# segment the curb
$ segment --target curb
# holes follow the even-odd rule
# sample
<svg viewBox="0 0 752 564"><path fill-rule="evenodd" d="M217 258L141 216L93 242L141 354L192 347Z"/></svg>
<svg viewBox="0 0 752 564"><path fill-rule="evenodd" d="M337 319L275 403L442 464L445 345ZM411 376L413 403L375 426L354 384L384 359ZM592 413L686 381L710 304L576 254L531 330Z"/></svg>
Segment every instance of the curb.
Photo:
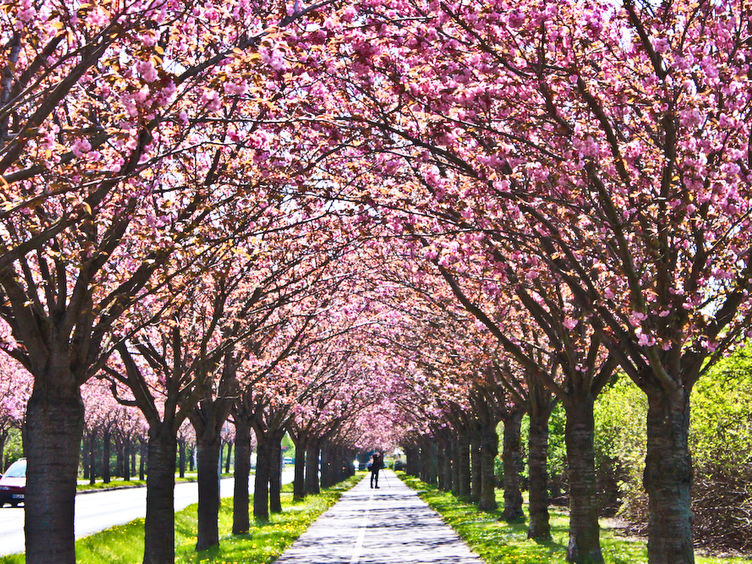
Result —
<svg viewBox="0 0 752 564"><path fill-rule="evenodd" d="M95 493L106 491L111 491L129 489L141 488L145 488L146 484L138 485L116 486L104 488L99 488L83 490L77 490L75 495L79 495ZM187 480L183 480L174 482L176 486L180 484L187 483L195 483L199 480L195 479L191 479ZM228 479L232 479L232 476L226 476L221 478L223 480Z"/></svg>

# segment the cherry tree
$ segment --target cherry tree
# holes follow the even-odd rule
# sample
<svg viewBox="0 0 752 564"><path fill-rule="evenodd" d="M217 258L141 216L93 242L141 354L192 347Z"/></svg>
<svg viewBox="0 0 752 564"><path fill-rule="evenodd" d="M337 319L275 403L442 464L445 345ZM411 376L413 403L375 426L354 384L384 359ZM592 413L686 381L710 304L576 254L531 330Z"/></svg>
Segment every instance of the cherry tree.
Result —
<svg viewBox="0 0 752 564"><path fill-rule="evenodd" d="M363 154L382 148L381 167L394 176L417 172L420 180L409 186L417 211L434 210L441 218L466 219L467 227L485 235L489 263L501 266L499 275L517 285L509 273L546 274L553 285L566 288L559 317L569 325L584 325L646 394L650 403L645 481L650 500L649 560L693 562L690 509L691 457L687 447L688 398L694 383L744 332L749 316L748 204L749 199L749 8L741 2L719 4L688 1L657 4L627 0L621 3L541 2L499 2L481 7L459 3L416 3L352 9L342 33L344 49L310 52L311 62L326 59L319 67L342 85L334 94L348 106L332 115L326 93L306 102L312 114L360 130L363 142L357 149ZM359 199L405 208L404 177ZM600 558L595 552L569 555L571 559Z"/></svg>
<svg viewBox="0 0 752 564"><path fill-rule="evenodd" d="M0 20L3 48L6 54L0 97L0 167L3 200L0 260L0 316L10 325L18 347L8 351L34 375L34 388L25 418L29 465L26 519L27 561L74 562L73 514L78 450L84 420L79 386L99 371L112 349L111 332L115 323L131 306L170 277L165 268L173 252L201 252L192 232L222 203L255 185L255 174L228 162L233 146L251 144L268 158L259 158L254 166L282 164L272 158L267 144L254 137L253 123L277 92L276 78L285 66L273 46L273 32L304 18L314 7L278 14L267 8L236 3L166 3L160 1L122 5L81 5L77 2L11 4ZM236 110L246 119L241 130L227 126L227 119ZM222 184L219 177L226 173L232 182Z"/></svg>

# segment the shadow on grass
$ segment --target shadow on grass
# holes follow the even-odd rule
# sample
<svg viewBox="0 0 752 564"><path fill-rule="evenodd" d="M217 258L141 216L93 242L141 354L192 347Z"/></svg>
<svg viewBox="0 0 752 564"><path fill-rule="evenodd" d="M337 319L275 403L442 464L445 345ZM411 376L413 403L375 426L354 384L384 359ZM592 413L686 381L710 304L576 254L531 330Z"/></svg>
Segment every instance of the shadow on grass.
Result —
<svg viewBox="0 0 752 564"><path fill-rule="evenodd" d="M220 545L197 553L193 549L193 544L176 543L176 561L189 563L208 562L239 562L257 564L272 562L305 531L316 518L338 500L341 494L360 480L362 476L358 475L334 487L300 501L292 501L291 485L283 488L282 496L283 512L270 515L269 520L252 520L249 533L242 535L232 535L232 500L222 500L219 517L220 537ZM185 529L190 535L191 542L195 543L196 524L188 523ZM192 506L194 515L196 508Z"/></svg>
<svg viewBox="0 0 752 564"><path fill-rule="evenodd" d="M537 564L544 562L565 564L568 541L569 517L566 513L554 507L549 508L552 541L541 541L527 538L527 525L523 523L507 523L501 519L503 508L503 491L497 490L498 510L483 512L473 505L457 499L452 494L444 492L417 479L399 472L399 477L410 487L417 490L419 496L441 515L485 562L496 564L514 563ZM620 537L607 527L601 527L601 545L604 561L608 564L631 564L647 562L646 543ZM722 558L696 555L696 564L751 564L752 560L745 558Z"/></svg>
<svg viewBox="0 0 752 564"><path fill-rule="evenodd" d="M251 523L250 533L241 535L232 535L232 498L224 498L221 502L219 520L220 545L200 552L195 551L197 525L197 503L175 514L176 563L193 563L200 562L268 564L278 557L317 517L337 501L342 493L357 483L364 475L360 473L349 479L304 500L293 504L291 486L284 486L282 498L283 513L273 514L266 523ZM144 519L137 519L126 524L110 528L76 542L76 555L78 564L131 564L142 561L144 546ZM23 554L0 557L0 564L20 564L26 561Z"/></svg>
<svg viewBox="0 0 752 564"><path fill-rule="evenodd" d="M496 564L510 562L529 564L538 564L542 562L565 562L568 542L568 522L566 516L558 512L551 511L551 526L552 540L527 539L528 524L524 521L508 523L502 518L503 508L503 499L502 492L498 492L497 501L499 505L498 509L486 512L481 511L471 503L460 501L451 494L441 491L414 478L400 474L407 485L418 490L419 496L438 512L447 523L455 529L458 533L484 561ZM613 558L610 562L621 562ZM632 558L631 562L640 561Z"/></svg>

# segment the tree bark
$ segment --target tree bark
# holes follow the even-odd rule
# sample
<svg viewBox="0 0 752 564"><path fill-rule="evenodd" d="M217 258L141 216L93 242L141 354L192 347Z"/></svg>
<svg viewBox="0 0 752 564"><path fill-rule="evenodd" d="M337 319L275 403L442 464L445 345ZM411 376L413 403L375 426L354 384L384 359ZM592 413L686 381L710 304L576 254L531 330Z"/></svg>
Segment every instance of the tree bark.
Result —
<svg viewBox="0 0 752 564"><path fill-rule="evenodd" d="M89 435L84 432L81 456L83 471L83 480L89 480L89 469L90 465L89 452L89 441L90 443ZM2 464L4 450L5 436L0 433L0 473L4 473L5 468Z"/></svg>
<svg viewBox="0 0 752 564"><path fill-rule="evenodd" d="M131 478L130 457L130 439L125 439L123 446L123 479L129 482Z"/></svg>
<svg viewBox="0 0 752 564"><path fill-rule="evenodd" d="M295 441L295 461L294 470L293 493L293 500L298 501L303 500L306 494L305 481L306 445L307 439L299 435Z"/></svg>
<svg viewBox="0 0 752 564"><path fill-rule="evenodd" d="M475 428L470 436L470 448L471 470L471 493L470 498L472 502L477 504L480 500L481 496L481 461L480 438L479 429Z"/></svg>
<svg viewBox="0 0 752 564"><path fill-rule="evenodd" d="M91 434L89 442L89 468L90 466L89 481L90 485L95 484L96 478L96 439L94 434Z"/></svg>
<svg viewBox="0 0 752 564"><path fill-rule="evenodd" d="M179 462L178 466L179 476L181 478L185 478L185 469L186 465L185 454L186 454L185 449L185 440L179 440L178 443Z"/></svg>
<svg viewBox="0 0 752 564"><path fill-rule="evenodd" d="M282 461L281 448L281 439L283 434L278 432L271 436L270 452L269 491L269 505L271 513L282 513L281 498L281 465Z"/></svg>
<svg viewBox="0 0 752 564"><path fill-rule="evenodd" d="M197 435L196 445L197 451L198 485L198 529L196 551L201 551L219 545L218 520L220 501L219 481L220 477L220 455L221 441L218 433L212 433L213 429L204 429L203 433Z"/></svg>
<svg viewBox="0 0 752 564"><path fill-rule="evenodd" d="M468 434L463 430L459 432L458 443L459 469L459 497L464 500L470 500L471 483L470 464L470 446Z"/></svg>
<svg viewBox="0 0 752 564"><path fill-rule="evenodd" d="M257 456L254 489L254 518L263 521L268 521L269 517L269 485L271 454L268 438L257 435Z"/></svg>
<svg viewBox="0 0 752 564"><path fill-rule="evenodd" d="M503 420L503 446L502 457L504 476L504 509L501 517L508 522L518 522L525 518L522 507L523 501L520 484L520 474L522 467L521 438L521 423L524 412L521 408L513 407Z"/></svg>
<svg viewBox="0 0 752 564"><path fill-rule="evenodd" d="M130 459L130 475L135 476L137 471L136 464L136 452L135 445L133 440L129 441Z"/></svg>
<svg viewBox="0 0 752 564"><path fill-rule="evenodd" d="M316 494L320 493L319 478L319 463L320 443L320 439L310 439L307 445L306 454L306 472L305 476L306 492L308 494Z"/></svg>
<svg viewBox="0 0 752 564"><path fill-rule="evenodd" d="M495 427L492 423L484 423L481 427L481 435L480 439L481 453L481 498L478 506L481 511L492 511L497 509L497 505L495 497L495 487L494 464L495 457L498 453L498 436L496 432Z"/></svg>
<svg viewBox="0 0 752 564"><path fill-rule="evenodd" d="M550 520L548 509L548 486L547 459L549 428L549 421L551 413L551 406L550 393L542 389L536 389L531 385L529 404L529 417L530 425L528 439L529 495L529 517L528 538L545 541L551 539Z"/></svg>
<svg viewBox="0 0 752 564"><path fill-rule="evenodd" d="M419 476L422 481L427 482L428 478L427 479L428 469L427 471L428 462L427 441L426 437L421 437L419 447Z"/></svg>
<svg viewBox="0 0 752 564"><path fill-rule="evenodd" d="M147 494L145 528L144 564L174 564L175 533L174 528L174 502L175 468L177 441L168 423L149 428L148 451Z"/></svg>
<svg viewBox="0 0 752 564"><path fill-rule="evenodd" d="M248 533L250 528L249 509L249 484L251 445L251 430L250 423L242 418L235 416L235 437L236 444L235 451L234 474L233 521L232 533L236 535Z"/></svg>
<svg viewBox="0 0 752 564"><path fill-rule="evenodd" d="M452 479L453 475L452 468L452 457L451 442L445 439L441 443L441 450L442 454L441 461L441 472L443 476L443 485L441 489L448 492L452 490Z"/></svg>
<svg viewBox="0 0 752 564"><path fill-rule="evenodd" d="M569 543L567 557L568 561L580 563L599 563L603 562L599 539L598 511L596 493L594 454L594 421L593 408L594 398L588 393L570 395L565 401L566 415L566 423L565 434L570 492L570 514Z"/></svg>
<svg viewBox="0 0 752 564"><path fill-rule="evenodd" d="M438 484L438 475L439 471L438 466L438 462L439 450L435 440L431 440L428 451L429 455L428 464L429 464L428 471L428 483L434 486Z"/></svg>
<svg viewBox="0 0 752 564"><path fill-rule="evenodd" d="M25 522L26 562L31 564L52 562L64 564L75 563L74 526L74 508L80 447L84 425L84 408L79 389L70 373L57 374L52 371L44 377L35 377L33 392L27 406L25 426L26 454L28 465L24 506Z"/></svg>
<svg viewBox="0 0 752 564"><path fill-rule="evenodd" d="M460 497L461 485L461 476L460 447L458 438L456 436L451 439L452 465L452 486L451 491L456 497Z"/></svg>
<svg viewBox="0 0 752 564"><path fill-rule="evenodd" d="M116 441L115 447L116 453L116 466L115 475L122 478L124 475L124 470L123 466L124 460L123 446L122 442Z"/></svg>
<svg viewBox="0 0 752 564"><path fill-rule="evenodd" d="M331 453L328 441L321 441L320 456L321 461L320 464L320 484L321 488L326 488L330 486L331 474L331 459L330 461Z"/></svg>
<svg viewBox="0 0 752 564"><path fill-rule="evenodd" d="M690 410L689 403L690 389L679 388L672 391L650 390L648 394L647 445L646 465L643 478L644 487L649 496L648 559L650 563L693 564L694 552L692 542L692 514L690 506L690 494L693 476L692 461L688 446L688 435Z"/></svg>
<svg viewBox="0 0 752 564"><path fill-rule="evenodd" d="M111 482L110 463L110 446L111 448L110 434L109 430L105 430L103 434L103 441L102 464L102 472L103 482L107 484Z"/></svg>
<svg viewBox="0 0 752 564"><path fill-rule="evenodd" d="M148 457L148 444L147 440L141 439L139 442L140 449L139 464L139 480L144 481L146 478L146 468Z"/></svg>
<svg viewBox="0 0 752 564"><path fill-rule="evenodd" d="M413 476L417 476L419 473L418 450L415 446L410 446L405 448L406 458L406 473Z"/></svg>

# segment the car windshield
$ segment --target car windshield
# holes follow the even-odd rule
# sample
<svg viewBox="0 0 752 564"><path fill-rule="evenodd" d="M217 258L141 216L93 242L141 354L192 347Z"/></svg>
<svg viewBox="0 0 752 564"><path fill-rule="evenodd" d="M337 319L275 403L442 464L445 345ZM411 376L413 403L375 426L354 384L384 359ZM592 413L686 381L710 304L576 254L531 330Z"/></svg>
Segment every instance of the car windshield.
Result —
<svg viewBox="0 0 752 564"><path fill-rule="evenodd" d="M21 460L16 462L9 467L7 471L4 475L4 477L10 477L21 478L26 476L26 468L27 464L25 460Z"/></svg>

